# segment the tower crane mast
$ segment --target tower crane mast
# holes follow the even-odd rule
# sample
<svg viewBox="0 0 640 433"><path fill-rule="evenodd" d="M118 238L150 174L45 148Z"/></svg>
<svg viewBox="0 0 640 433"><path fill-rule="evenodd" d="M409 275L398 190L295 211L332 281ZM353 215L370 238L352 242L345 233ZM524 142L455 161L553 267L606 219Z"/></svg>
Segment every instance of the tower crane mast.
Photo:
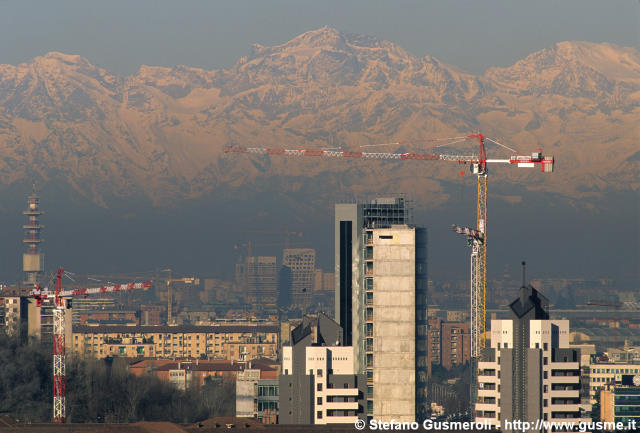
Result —
<svg viewBox="0 0 640 433"><path fill-rule="evenodd" d="M63 290L62 279L65 272L63 268L57 269L55 292L51 292L48 288L42 289L38 286L29 293L36 301L37 307L41 307L43 299L54 298L53 321L53 422L64 423L66 419L66 358L65 335L65 317L69 299L74 296L118 292L139 289L148 289L152 286L150 282L133 283L113 285L91 288L84 288L72 290Z"/></svg>

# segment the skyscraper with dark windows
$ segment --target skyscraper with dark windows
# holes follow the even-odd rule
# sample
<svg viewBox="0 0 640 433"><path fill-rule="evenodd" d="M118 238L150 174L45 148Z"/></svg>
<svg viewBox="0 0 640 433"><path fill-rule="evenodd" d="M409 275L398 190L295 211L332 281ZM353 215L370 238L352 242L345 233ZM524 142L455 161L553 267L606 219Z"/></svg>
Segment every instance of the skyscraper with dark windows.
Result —
<svg viewBox="0 0 640 433"><path fill-rule="evenodd" d="M344 345L352 345L354 332L358 335L358 330L353 330L353 322L354 308L356 312L361 306L360 300L361 288L363 281L363 261L364 248L363 237L365 228L387 228L394 224L411 224L410 209L407 201L403 196L393 198L378 198L368 202L336 204L334 232L335 236L335 255L334 259L335 269L335 319L344 330Z"/></svg>

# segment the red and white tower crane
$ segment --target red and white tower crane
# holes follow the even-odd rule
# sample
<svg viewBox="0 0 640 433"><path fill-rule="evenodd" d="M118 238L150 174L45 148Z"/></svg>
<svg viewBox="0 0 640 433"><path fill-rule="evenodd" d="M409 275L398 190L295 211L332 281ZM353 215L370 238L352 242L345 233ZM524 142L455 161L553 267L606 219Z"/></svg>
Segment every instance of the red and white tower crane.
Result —
<svg viewBox="0 0 640 433"><path fill-rule="evenodd" d="M87 295L125 291L137 289L151 289L151 282L130 283L91 288L86 288L71 290L63 290L62 279L65 271L61 268L57 270L55 292L51 293L48 288L41 289L37 286L30 294L36 299L36 305L40 308L43 299L54 297L53 324L53 418L54 422L64 423L66 418L66 380L65 313L68 306L68 302L71 297L81 295Z"/></svg>
<svg viewBox="0 0 640 433"><path fill-rule="evenodd" d="M230 146L225 149L225 153L245 153L263 155L306 156L334 158L430 161L448 161L463 164L470 164L471 172L477 175L477 209L475 229L454 227L456 232L467 235L472 248L471 259L471 300L471 339L472 377L471 404L475 401L475 387L477 371L475 364L485 346L486 308L486 268L487 188L488 164L508 164L523 168L532 168L539 164L542 172L553 172L554 158L545 156L538 150L529 155L522 155L509 147L479 133L464 136L423 140L412 142L400 142L386 143L380 145L402 145L435 142L439 142L438 147L448 145L467 140L477 140L479 144L477 155L408 153L375 153L351 151L313 149L285 149ZM487 159L485 147L486 140L514 152L508 159Z"/></svg>

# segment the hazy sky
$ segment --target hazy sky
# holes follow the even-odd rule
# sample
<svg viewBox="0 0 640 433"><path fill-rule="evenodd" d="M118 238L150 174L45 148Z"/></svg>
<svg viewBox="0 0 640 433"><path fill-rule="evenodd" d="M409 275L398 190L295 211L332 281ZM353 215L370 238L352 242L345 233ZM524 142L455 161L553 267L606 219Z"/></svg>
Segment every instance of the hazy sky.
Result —
<svg viewBox="0 0 640 433"><path fill-rule="evenodd" d="M252 43L267 45L280 44L305 31L328 25L347 32L362 33L393 41L418 56L430 55L473 72L480 73L488 66L506 66L534 51L563 40L583 40L639 47L640 37L640 0L396 0L392 1L368 0L229 0L225 1L203 0L111 0L107 1L73 0L40 1L28 0L0 0L0 63L16 64L51 51L82 55L94 63L120 73L132 73L142 64L168 66L182 64L213 69L229 67L240 57L247 54Z"/></svg>

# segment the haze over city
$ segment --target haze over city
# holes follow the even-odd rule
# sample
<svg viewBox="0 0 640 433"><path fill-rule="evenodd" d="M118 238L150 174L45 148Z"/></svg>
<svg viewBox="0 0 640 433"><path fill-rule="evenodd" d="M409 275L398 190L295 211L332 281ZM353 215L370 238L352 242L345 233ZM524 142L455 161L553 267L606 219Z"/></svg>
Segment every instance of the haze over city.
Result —
<svg viewBox="0 0 640 433"><path fill-rule="evenodd" d="M285 147L364 144L434 138L483 130L522 152L539 147L555 154L558 168L552 177L527 176L514 180L514 172L494 176L490 188L491 241L495 246L489 271L499 274L526 245L528 258L540 275L607 277L627 280L638 275L638 214L633 136L635 128L631 100L590 111L597 98L610 98L618 90L597 83L601 76L588 76L593 69L626 92L637 86L637 52L637 36L637 26L626 22L638 16L634 2L584 2L540 3L529 5L494 2L466 9L455 3L409 2L400 6L350 3L339 14L314 4L278 2L257 7L247 2L152 6L144 2L126 6L63 2L54 6L43 4L36 14L27 4L3 4L2 27L4 63L36 62L31 77L42 81L50 93L47 106L32 112L41 97L25 80L20 88L11 87L24 72L3 67L5 121L59 119L33 136L5 134L4 202L1 209L8 228L1 233L4 245L20 246L20 201L36 181L47 213L47 255L58 264L73 263L73 267L88 271L116 270L139 271L172 264L183 271L230 275L233 247L250 239L232 230L243 227L293 229L304 233L304 244L318 248L320 264L330 270L330 245L321 241L329 234L332 203L364 194L405 192L415 201L416 217L431 229L431 266L436 279L464 272L464 251L447 230L451 223L471 224L474 188L470 175L462 180L456 169L435 164L405 165L319 164L331 172L345 172L349 183L313 182L307 187L297 175L306 162L286 161L286 168L264 168L262 182L232 181L218 170L247 163L220 154L225 144ZM305 54L286 41L337 52L338 62L372 62L371 54L345 51L331 41L317 42L294 38L306 30L317 31L324 24L342 36L361 32L406 52L400 56L429 56L476 74L454 79L479 80L486 97L479 105L475 96L424 95L435 110L451 106L459 119L437 116L437 125L427 119L433 113L402 95L402 78L384 91L347 82L349 63L320 64L296 77L276 64L252 85L258 100L244 101L233 96L226 102L207 93L193 92L190 98L164 90L175 102L157 99L151 88L161 89L164 72L143 65L203 67L173 81L183 89L225 87L246 55L262 57L250 43L282 46L283 53L305 61ZM513 113L503 119L479 116L478 110L502 110L500 90L489 90L506 77L484 72L487 67L506 67L535 52L553 62L574 64L575 89L568 83L545 90L545 81L535 82L535 68L516 80L532 79L528 92L548 93L548 105L564 97L565 110L557 113L552 105L507 106ZM317 119L311 128L291 120L278 131L262 122L234 132L230 129L248 109L275 110L273 115L288 116L305 109L299 101L283 102L266 109L265 90L285 98L287 84L296 88L304 99L337 85L354 98L353 117L338 121ZM232 116L213 112L216 120L188 126L177 112L211 109L217 105L240 111ZM373 126L370 109L356 103L376 104L381 114L392 108L379 98L386 94L407 111L405 117L388 117L383 125ZM106 102L121 97L125 84L136 87L137 105L119 113ZM184 127L160 133L129 129L138 116L150 125L181 121ZM14 250L3 249L1 275L14 278L20 267ZM592 46L566 42L557 56L540 50L554 49L552 44L585 39L599 45L597 57L585 55ZM430 179L422 185L397 183L396 170L404 177L420 171ZM110 127L126 128L136 144L130 151L115 147L126 138ZM77 59L47 55L42 62L34 59L51 51L80 56L90 62L72 66ZM82 74L107 74L110 84L87 84ZM59 151L52 144L66 131L77 136L78 144L63 143ZM26 140L28 153L22 157L6 147L15 140ZM344 102L324 99L319 107L345 110ZM163 153L166 160L152 172L150 164ZM99 120L91 107L106 111L109 120ZM581 87L591 80L600 89L595 93ZM540 122L553 118L561 122L556 129ZM364 179L352 170L368 170L373 177ZM575 127L566 115L578 108ZM158 187L173 194L160 201ZM272 237L257 237L253 242L272 243ZM548 237L558 240L559 247L549 249ZM269 80L285 80L269 90ZM372 183L373 179L384 180L382 189ZM159 186L169 178L178 185ZM502 149L488 148L490 157ZM102 146L113 147L113 158ZM128 158L114 161L122 151Z"/></svg>

